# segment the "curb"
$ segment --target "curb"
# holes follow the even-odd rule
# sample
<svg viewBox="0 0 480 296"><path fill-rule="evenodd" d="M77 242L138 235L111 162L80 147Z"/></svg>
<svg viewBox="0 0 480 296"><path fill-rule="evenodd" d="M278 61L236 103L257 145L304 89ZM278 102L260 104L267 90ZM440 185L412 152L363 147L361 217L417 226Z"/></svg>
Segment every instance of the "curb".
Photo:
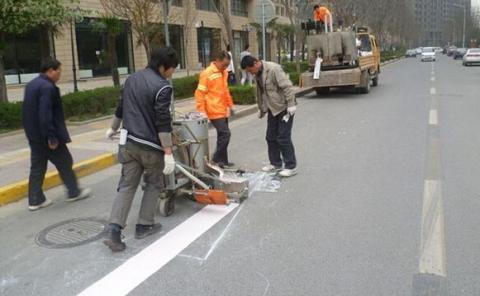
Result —
<svg viewBox="0 0 480 296"><path fill-rule="evenodd" d="M77 178L80 178L97 172L112 166L116 164L117 162L116 154L108 153L78 163L73 166L73 169L76 174ZM21 200L28 194L28 179L1 187L0 188L0 206L3 206L7 204ZM46 173L42 189L46 190L63 184L57 170Z"/></svg>
<svg viewBox="0 0 480 296"><path fill-rule="evenodd" d="M108 168L117 164L117 155L113 153L107 153L78 163L73 166L73 169L78 179L79 178L87 176ZM28 179L0 187L0 207L10 203L18 201L26 197L28 190ZM46 190L63 184L57 170L46 173L42 189ZM237 112L232 119L233 120L248 116L257 112L257 105L251 105Z"/></svg>

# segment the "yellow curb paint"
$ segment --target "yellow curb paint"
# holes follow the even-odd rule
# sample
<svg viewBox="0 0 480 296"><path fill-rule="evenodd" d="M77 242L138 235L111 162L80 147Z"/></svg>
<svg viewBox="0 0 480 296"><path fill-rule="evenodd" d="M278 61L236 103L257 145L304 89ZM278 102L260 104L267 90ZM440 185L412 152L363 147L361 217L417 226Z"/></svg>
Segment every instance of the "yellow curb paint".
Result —
<svg viewBox="0 0 480 296"><path fill-rule="evenodd" d="M117 164L116 154L111 153L107 153L94 158L77 163L73 167L77 177L79 178L87 176ZM28 180L24 180L15 183L0 187L0 206L17 201L25 197L28 192ZM47 173L44 180L43 189L46 190L63 184L57 171L52 171Z"/></svg>

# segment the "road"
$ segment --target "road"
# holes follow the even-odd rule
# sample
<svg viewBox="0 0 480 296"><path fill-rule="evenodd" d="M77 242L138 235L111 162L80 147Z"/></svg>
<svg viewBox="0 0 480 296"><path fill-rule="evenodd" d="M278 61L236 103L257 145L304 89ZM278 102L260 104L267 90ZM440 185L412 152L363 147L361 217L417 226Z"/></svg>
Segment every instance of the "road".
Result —
<svg viewBox="0 0 480 296"><path fill-rule="evenodd" d="M283 181L278 193L256 193L238 207L206 208L185 200L178 200L175 216L159 219L165 229L160 234L141 241L133 239L133 229L139 206L139 195L132 209L125 235L127 251L113 255L99 240L77 247L65 249L51 249L37 246L35 236L49 225L73 218L83 217L108 218L120 171L118 166L82 179L80 183L93 189L96 197L74 204L63 202L63 187L47 191L56 204L42 211L28 213L24 201L0 208L0 295L7 295L126 295L230 295L234 296L253 295L480 295L480 181L480 153L478 84L480 80L480 67L462 67L460 62L442 56L436 63L423 63L415 59L406 59L384 67L379 86L366 95L337 91L321 97L309 95L299 99L299 111L295 118L294 137L299 165L299 175ZM266 123L250 115L232 124L231 159L244 168L259 170L267 159L264 135Z"/></svg>

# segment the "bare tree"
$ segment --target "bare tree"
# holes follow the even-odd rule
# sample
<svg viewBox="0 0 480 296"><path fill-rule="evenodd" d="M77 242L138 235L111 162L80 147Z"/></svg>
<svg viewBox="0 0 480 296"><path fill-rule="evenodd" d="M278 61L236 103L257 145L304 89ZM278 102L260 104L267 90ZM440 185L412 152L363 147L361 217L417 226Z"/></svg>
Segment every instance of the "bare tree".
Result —
<svg viewBox="0 0 480 296"><path fill-rule="evenodd" d="M196 0L183 0L183 16L184 24L183 28L184 36L183 40L184 42L184 48L187 49L190 47L191 40L188 37L189 32L195 27L197 21L198 15L196 8ZM187 76L191 75L190 74L190 67L188 57L185 57L185 67L187 71Z"/></svg>

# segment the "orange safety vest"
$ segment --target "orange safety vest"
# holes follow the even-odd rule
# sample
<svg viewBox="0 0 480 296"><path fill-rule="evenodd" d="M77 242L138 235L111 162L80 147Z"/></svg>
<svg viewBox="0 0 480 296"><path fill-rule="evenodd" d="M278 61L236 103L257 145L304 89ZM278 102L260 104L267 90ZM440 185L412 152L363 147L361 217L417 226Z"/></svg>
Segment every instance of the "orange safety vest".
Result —
<svg viewBox="0 0 480 296"><path fill-rule="evenodd" d="M216 67L214 63L210 63L212 64L204 70L200 75L199 83L195 92L196 106L197 111L200 112L206 113L209 119L219 119L228 117L228 108L233 107L233 100L228 87L228 73L226 70L222 72Z"/></svg>
<svg viewBox="0 0 480 296"><path fill-rule="evenodd" d="M328 15L331 15L331 13L328 8L327 8L323 6L316 10L314 11L314 15L313 17L315 21L320 21L325 23L327 14Z"/></svg>

